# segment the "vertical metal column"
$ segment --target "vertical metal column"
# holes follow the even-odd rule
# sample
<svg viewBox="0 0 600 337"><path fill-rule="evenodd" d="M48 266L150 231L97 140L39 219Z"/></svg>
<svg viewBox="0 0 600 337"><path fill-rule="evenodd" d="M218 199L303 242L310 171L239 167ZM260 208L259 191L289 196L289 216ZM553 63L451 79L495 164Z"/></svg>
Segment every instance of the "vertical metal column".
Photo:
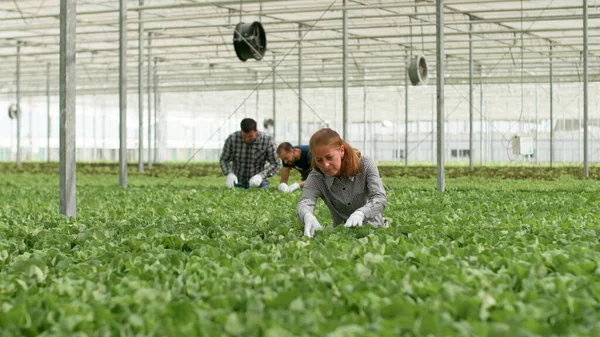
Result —
<svg viewBox="0 0 600 337"><path fill-rule="evenodd" d="M302 144L302 26L303 25L299 24L298 39L299 37L298 46L298 140L297 144L299 145Z"/></svg>
<svg viewBox="0 0 600 337"><path fill-rule="evenodd" d="M472 33L473 27L471 21L469 24L469 168L473 171L473 58L472 37ZM469 16L469 20L472 20L471 16Z"/></svg>
<svg viewBox="0 0 600 337"><path fill-rule="evenodd" d="M550 96L550 153L550 167L553 167L554 148L553 145L553 131L554 127L553 125L554 121L553 114L553 61L552 48L553 50L552 44L550 44L549 63L550 61L549 68Z"/></svg>
<svg viewBox="0 0 600 337"><path fill-rule="evenodd" d="M144 0L139 0L140 9L138 11L138 16L139 20L138 27L138 102L139 106L138 129L138 172L144 172L143 139L144 134L143 125L143 112L144 114L143 98L144 94L143 89L143 65L144 61L143 51L144 47L143 42L143 11L141 8L144 4Z"/></svg>
<svg viewBox="0 0 600 337"><path fill-rule="evenodd" d="M565 144L566 138L566 130L565 132L566 126L565 128L566 120L566 113L564 107L562 110L562 138L561 136L562 142L562 163L565 163L566 159L566 142Z"/></svg>
<svg viewBox="0 0 600 337"><path fill-rule="evenodd" d="M106 118L105 103L104 105L105 100L101 100L100 106L102 114L102 125L101 130L102 136L102 143L101 141L102 146L101 153L101 157L103 160L107 160L106 155Z"/></svg>
<svg viewBox="0 0 600 337"><path fill-rule="evenodd" d="M588 161L589 157L588 138L588 118L589 100L588 83L589 79L588 68L588 0L583 0L584 22L584 67L584 84L583 121L583 137L584 147L583 151L584 159L584 177L589 178L589 170Z"/></svg>
<svg viewBox="0 0 600 337"><path fill-rule="evenodd" d="M400 118L399 114L400 106L399 108L400 103L400 99L401 93L400 86L398 86L397 91L398 91L396 97L397 97L396 101L395 110L396 122L395 120L396 127L394 132L395 140L394 148L395 148L394 154L394 158L397 162L400 158L399 153L400 155Z"/></svg>
<svg viewBox="0 0 600 337"><path fill-rule="evenodd" d="M93 116L92 120L93 134L92 160L95 161L98 159L97 152L98 152L97 139L97 115L98 115L97 111L96 96L94 95L92 96L93 106Z"/></svg>
<svg viewBox="0 0 600 337"><path fill-rule="evenodd" d="M343 119L342 138L346 139L348 135L347 133L348 113L348 18L346 6L346 0L343 0L343 89L342 87L343 95Z"/></svg>
<svg viewBox="0 0 600 337"><path fill-rule="evenodd" d="M60 78L59 82L60 128L60 143L59 174L60 196L60 213L68 217L76 217L76 95L76 0L60 0Z"/></svg>
<svg viewBox="0 0 600 337"><path fill-rule="evenodd" d="M366 155L367 151L367 119L366 113L367 111L367 96L366 77L367 69L363 67L363 151Z"/></svg>
<svg viewBox="0 0 600 337"><path fill-rule="evenodd" d="M152 69L152 65L151 42L152 34L150 31L148 34L148 47L147 81L147 94L148 116L147 121L148 125L147 130L147 136L148 140L147 144L148 154L148 169L152 168L153 159L152 156L153 151L152 142L152 75L151 71Z"/></svg>
<svg viewBox="0 0 600 337"><path fill-rule="evenodd" d="M408 167L408 139L409 139L408 135L409 127L408 129L409 116L408 118L409 110L409 98L408 87L409 89L408 82L409 80L408 75L409 53L409 49L405 47L405 52L406 66L404 71L405 103L405 116L404 120L405 124L404 155L405 163L405 167Z"/></svg>
<svg viewBox="0 0 600 337"><path fill-rule="evenodd" d="M577 118L578 132L578 152L577 150L578 156L578 163L582 163L582 149L581 145L582 137L581 127L582 123L582 110L581 99L582 98L578 97L578 114Z"/></svg>
<svg viewBox="0 0 600 337"><path fill-rule="evenodd" d="M29 129L28 136L29 144L28 157L30 161L33 161L33 124L34 114L32 110L31 109L32 106L31 101L31 95L28 99L29 111L29 119L28 117Z"/></svg>
<svg viewBox="0 0 600 337"><path fill-rule="evenodd" d="M46 88L47 110L47 162L50 162L50 149L51 127L50 105L50 63L47 63L46 72Z"/></svg>
<svg viewBox="0 0 600 337"><path fill-rule="evenodd" d="M273 59L272 80L272 102L273 124L273 137L276 141L277 139L277 135L276 133L277 129L276 98L276 60L274 52L273 54Z"/></svg>
<svg viewBox="0 0 600 337"><path fill-rule="evenodd" d="M126 117L127 113L127 0L119 0L120 4L119 17L119 109L120 113L119 118L119 147L119 180L121 188L127 188L127 165L128 161L127 152L127 121Z"/></svg>
<svg viewBox="0 0 600 337"><path fill-rule="evenodd" d="M159 140L162 142L164 148L165 158L168 153L168 128L166 115L162 114L161 103L161 94L159 85L160 83L160 76L157 72L156 77L156 83L155 90L156 100L156 104L155 104L157 112L161 117L160 130L159 128L160 136Z"/></svg>
<svg viewBox="0 0 600 337"><path fill-rule="evenodd" d="M535 86L535 156L536 166L540 165L539 164L539 122L538 115L539 111L538 90L538 84L536 81Z"/></svg>
<svg viewBox="0 0 600 337"><path fill-rule="evenodd" d="M22 112L21 105L20 76L20 55L21 41L17 41L17 49L16 72L16 99L17 121L17 154L16 163L17 167L21 167L21 159L22 155L21 146L21 128Z"/></svg>
<svg viewBox="0 0 600 337"><path fill-rule="evenodd" d="M154 139L153 150L154 148L153 162L156 163L158 159L157 159L159 154L158 149L159 130L158 123L158 115L159 111L158 104L158 98L157 91L158 85L157 64L157 60L158 59L154 58L153 79L153 88L154 94L153 92L154 102Z"/></svg>
<svg viewBox="0 0 600 337"><path fill-rule="evenodd" d="M444 99L444 63L445 59L444 52L444 0L436 0L436 17L437 21L436 30L437 71L437 77L436 81L437 87L437 187L439 192L444 192L445 188L444 154Z"/></svg>

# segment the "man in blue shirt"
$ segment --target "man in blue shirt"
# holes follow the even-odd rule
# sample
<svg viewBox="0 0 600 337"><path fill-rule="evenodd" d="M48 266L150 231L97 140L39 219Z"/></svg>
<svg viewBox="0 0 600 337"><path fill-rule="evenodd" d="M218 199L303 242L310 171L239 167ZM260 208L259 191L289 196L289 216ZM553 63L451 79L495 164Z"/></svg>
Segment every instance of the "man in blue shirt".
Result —
<svg viewBox="0 0 600 337"><path fill-rule="evenodd" d="M282 142L277 149L277 153L282 162L282 167L280 171L281 178L279 188L279 190L286 193L290 193L303 186L305 181L312 170L311 165L312 157L308 146L304 145L294 146L288 142ZM288 186L287 184L291 168L298 170L301 175L301 182L297 182Z"/></svg>

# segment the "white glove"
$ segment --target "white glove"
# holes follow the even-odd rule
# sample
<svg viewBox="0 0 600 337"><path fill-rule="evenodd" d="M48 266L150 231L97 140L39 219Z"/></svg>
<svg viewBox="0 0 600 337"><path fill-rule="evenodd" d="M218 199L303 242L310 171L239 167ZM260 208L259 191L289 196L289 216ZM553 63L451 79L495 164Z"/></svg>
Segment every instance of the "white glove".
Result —
<svg viewBox="0 0 600 337"><path fill-rule="evenodd" d="M355 211L347 220L345 224L345 227L351 227L362 226L365 216L361 211Z"/></svg>
<svg viewBox="0 0 600 337"><path fill-rule="evenodd" d="M252 187L259 187L261 184L263 180L263 178L258 174L250 178L249 182L249 186Z"/></svg>
<svg viewBox="0 0 600 337"><path fill-rule="evenodd" d="M300 187L298 183L293 183L295 184L290 185L288 188L287 192L291 193L292 192L299 188Z"/></svg>
<svg viewBox="0 0 600 337"><path fill-rule="evenodd" d="M316 217L311 213L307 213L304 217L304 235L310 238L312 238L313 237L315 232L321 230L322 228Z"/></svg>
<svg viewBox="0 0 600 337"><path fill-rule="evenodd" d="M232 172L231 172L227 175L226 180L226 185L228 188L232 188L238 183L238 179L234 173Z"/></svg>
<svg viewBox="0 0 600 337"><path fill-rule="evenodd" d="M288 185L285 183L281 183L278 188L279 191L286 193L288 192Z"/></svg>

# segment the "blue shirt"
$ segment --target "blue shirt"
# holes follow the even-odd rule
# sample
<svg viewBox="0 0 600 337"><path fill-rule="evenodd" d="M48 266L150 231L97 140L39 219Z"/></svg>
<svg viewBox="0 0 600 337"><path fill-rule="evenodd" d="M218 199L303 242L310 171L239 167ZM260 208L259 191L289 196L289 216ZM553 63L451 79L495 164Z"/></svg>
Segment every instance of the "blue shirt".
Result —
<svg viewBox="0 0 600 337"><path fill-rule="evenodd" d="M301 145L293 147L301 150L301 155L300 159L294 162L294 164L290 165L283 163L283 167L293 168L295 167L300 170L307 170L311 169L311 166L312 156L307 145Z"/></svg>

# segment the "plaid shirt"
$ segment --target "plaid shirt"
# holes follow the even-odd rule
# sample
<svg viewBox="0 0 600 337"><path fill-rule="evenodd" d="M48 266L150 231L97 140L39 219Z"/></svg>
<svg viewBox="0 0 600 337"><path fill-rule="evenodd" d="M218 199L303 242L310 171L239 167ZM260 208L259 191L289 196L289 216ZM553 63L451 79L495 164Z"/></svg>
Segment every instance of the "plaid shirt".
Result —
<svg viewBox="0 0 600 337"><path fill-rule="evenodd" d="M280 165L280 160L276 152L276 146L273 138L269 135L259 132L254 142L247 144L243 139L241 131L237 131L230 135L226 140L220 159L220 164L223 174L226 175L232 172L237 176L240 185L247 185L251 177L259 173L265 180L277 173ZM269 165L265 167L267 160ZM229 162L233 163L232 167Z"/></svg>
<svg viewBox="0 0 600 337"><path fill-rule="evenodd" d="M386 193L375 162L369 157L361 155L361 165L359 173L355 176L349 177L343 175L339 178L328 176L314 169L309 175L303 188L303 194L297 205L297 215L300 221L304 224L304 216L308 213L313 213L317 198L321 198L329 208L334 226L345 222L354 211L360 211L365 214L365 222L377 227L387 224L387 220L383 217L382 212L386 205Z"/></svg>

